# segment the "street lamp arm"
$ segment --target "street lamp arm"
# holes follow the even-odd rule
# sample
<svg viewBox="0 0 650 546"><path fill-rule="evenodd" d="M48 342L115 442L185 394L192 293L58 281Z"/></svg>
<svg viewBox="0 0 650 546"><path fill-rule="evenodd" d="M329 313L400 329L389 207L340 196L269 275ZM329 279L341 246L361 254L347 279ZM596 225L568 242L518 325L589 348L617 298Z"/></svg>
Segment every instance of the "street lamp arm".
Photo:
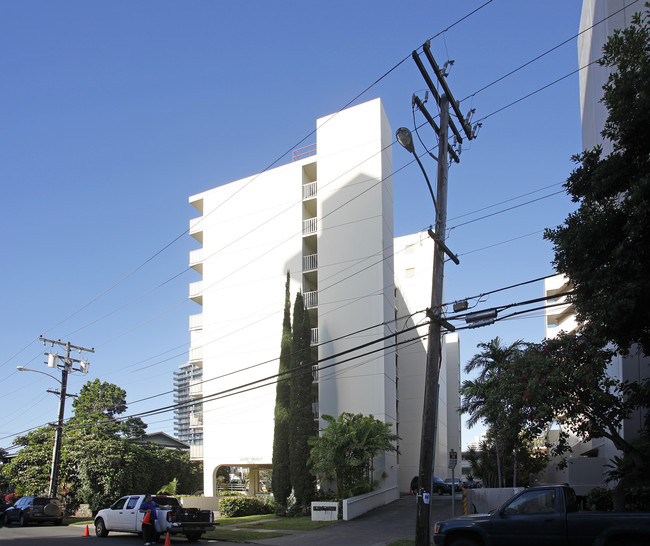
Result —
<svg viewBox="0 0 650 546"><path fill-rule="evenodd" d="M436 217L438 214L438 209L437 204L432 187L426 172L419 158L416 153L413 153L414 156L425 178L433 203L436 214Z"/></svg>
<svg viewBox="0 0 650 546"><path fill-rule="evenodd" d="M49 376L60 384L62 384L61 380L50 374L49 373L38 370L31 369L23 366L18 366L15 368L19 371L27 371L31 372L38 373Z"/></svg>

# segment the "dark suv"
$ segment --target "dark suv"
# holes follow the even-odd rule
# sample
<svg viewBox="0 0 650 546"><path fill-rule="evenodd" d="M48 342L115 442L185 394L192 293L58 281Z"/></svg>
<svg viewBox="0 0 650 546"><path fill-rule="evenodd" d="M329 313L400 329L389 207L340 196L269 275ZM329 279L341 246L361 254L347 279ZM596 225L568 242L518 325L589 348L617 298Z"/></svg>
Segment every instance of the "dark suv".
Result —
<svg viewBox="0 0 650 546"><path fill-rule="evenodd" d="M60 502L57 498L26 496L19 499L5 511L5 522L9 524L15 521L24 526L31 522L36 522L40 523L47 522L52 522L56 525L60 525L63 520L62 510Z"/></svg>

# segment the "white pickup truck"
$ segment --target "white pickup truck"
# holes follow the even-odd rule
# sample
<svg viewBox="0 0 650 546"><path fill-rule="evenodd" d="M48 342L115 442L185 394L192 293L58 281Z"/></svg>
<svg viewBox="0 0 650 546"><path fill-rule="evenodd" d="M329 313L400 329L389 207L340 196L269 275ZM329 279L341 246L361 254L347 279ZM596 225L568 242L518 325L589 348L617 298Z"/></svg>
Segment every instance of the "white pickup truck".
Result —
<svg viewBox="0 0 650 546"><path fill-rule="evenodd" d="M161 534L184 534L188 541L198 541L204 532L215 529L213 512L209 510L201 510L197 508L183 508L176 497L159 495L152 498L158 505L156 523L156 541ZM96 515L94 521L96 537L106 537L110 531L141 533L142 529L142 522L145 512L140 512L140 507L146 495L129 495L121 498L108 508L100 510Z"/></svg>

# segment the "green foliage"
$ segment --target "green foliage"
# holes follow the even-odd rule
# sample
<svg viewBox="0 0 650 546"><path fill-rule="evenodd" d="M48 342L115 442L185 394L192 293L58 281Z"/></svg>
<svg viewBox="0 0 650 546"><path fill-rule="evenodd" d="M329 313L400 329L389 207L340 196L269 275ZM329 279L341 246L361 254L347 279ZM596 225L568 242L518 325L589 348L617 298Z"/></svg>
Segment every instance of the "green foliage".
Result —
<svg viewBox="0 0 650 546"><path fill-rule="evenodd" d="M603 487L597 487L590 491L585 498L585 506L587 510L592 511L604 512L613 510L613 496L611 490Z"/></svg>
<svg viewBox="0 0 650 546"><path fill-rule="evenodd" d="M136 437L143 436L146 426L140 418L117 419L127 410L126 399L126 391L115 385L96 379L92 382L86 383L81 389L79 396L73 401L74 415L68 422L68 427L75 427L87 434L91 434L98 437L111 437L117 435L125 437Z"/></svg>
<svg viewBox="0 0 650 546"><path fill-rule="evenodd" d="M106 507L122 495L140 491L157 491L162 485L176 480L178 494L194 492L202 483L202 464L189 461L189 453L165 449L155 444L139 445L123 437L130 432L141 430L144 425L137 419L125 425L114 418L126 410L126 392L113 385L96 381L84 385L74 406L75 414L63 433L59 477L59 492L64 498L67 510L85 501L93 511ZM17 456L2 468L3 476L23 494L42 494L48 490L53 441L53 429L42 428L15 439L14 443L22 447Z"/></svg>
<svg viewBox="0 0 650 546"><path fill-rule="evenodd" d="M279 377L276 387L276 398L272 463L273 465L272 481L274 488L274 495L282 514L286 513L287 499L291 492L289 441L289 418L290 396L290 383L288 373L291 367L291 349L292 339L290 315L290 276L288 271L285 287L285 301L279 367Z"/></svg>
<svg viewBox="0 0 650 546"><path fill-rule="evenodd" d="M336 419L328 415L321 416L329 424L322 432L321 436L312 438L309 443L312 446L310 460L313 466L312 472L323 480L331 480L336 482L338 498L345 498L357 494L361 490L373 490L373 458L383 451L398 451L395 444L400 438L391 432L391 425L369 416L344 412Z"/></svg>
<svg viewBox="0 0 650 546"><path fill-rule="evenodd" d="M313 396L312 391L313 376L312 371L311 328L309 314L304 305L303 294L297 293L294 305L291 365L289 417L289 455L291 484L295 494L297 508L301 510L308 507L314 495L316 483L314 475L310 472L311 466L309 459L310 451L309 440L317 436L318 431L314 418L312 407Z"/></svg>
<svg viewBox="0 0 650 546"><path fill-rule="evenodd" d="M610 80L604 87L603 101L608 110L608 117L602 135L613 143L613 152L604 158L600 146L573 157L578 166L564 184L572 200L579 204L577 211L569 215L562 226L546 230L545 235L554 245L554 264L558 271L567 275L575 287L575 293L570 298L574 302L579 320L588 324L590 335L613 343L625 354L636 342L650 355L650 285L647 272L650 268L650 216L647 212L650 207L650 30L647 11L643 16L637 14L628 28L615 31L606 44L601 64L611 68Z"/></svg>
<svg viewBox="0 0 650 546"><path fill-rule="evenodd" d="M525 409L527 402L525 392L517 388L517 381L521 380L521 374L517 371L520 361L528 346L519 340L507 347L498 337L486 343L482 343L477 346L483 350L469 361L465 368L466 372L480 370L478 377L473 380L464 380L460 390L462 399L461 412L469 414L468 425L472 426L481 420L489 427L488 442L483 442L479 450L470 451L470 460L473 474L481 478L486 486L498 487L506 483L513 483L517 468L517 484L527 485L530 473L543 469L547 459L544 451L535 448L536 440L542 430L536 423L533 427L527 418ZM497 459L497 447L500 453ZM499 485L499 476L503 477Z"/></svg>
<svg viewBox="0 0 650 546"><path fill-rule="evenodd" d="M219 499L219 513L224 516L229 517L237 517L264 514L273 514L273 509L272 505L258 498L252 497L225 497Z"/></svg>

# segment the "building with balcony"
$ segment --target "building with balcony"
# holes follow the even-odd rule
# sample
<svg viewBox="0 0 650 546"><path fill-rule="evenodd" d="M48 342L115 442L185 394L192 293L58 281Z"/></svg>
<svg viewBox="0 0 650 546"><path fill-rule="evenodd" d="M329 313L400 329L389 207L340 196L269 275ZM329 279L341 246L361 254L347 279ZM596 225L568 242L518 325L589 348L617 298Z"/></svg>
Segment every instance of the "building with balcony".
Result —
<svg viewBox="0 0 650 546"><path fill-rule="evenodd" d="M174 413L174 431L177 438L182 442L190 446L190 454L203 443L202 427L196 426L196 422L192 420L192 416L200 412L201 402L197 400L197 392L192 390L193 386L202 384L202 368L186 363L174 372L174 402L176 406ZM198 396L200 399L201 393L199 388Z"/></svg>
<svg viewBox="0 0 650 546"><path fill-rule="evenodd" d="M217 469L221 466L247 467L251 484L257 484L256 471L271 468L276 387L287 271L290 276L291 302L300 290L311 318L312 342L318 351L318 361L313 367L313 414L322 427L324 413L336 417L343 412L364 413L391 424L400 436L400 455L386 453L375 461L375 478L382 486L408 493L411 478L418 473L426 345L426 327L402 333L405 327L426 321L424 315L413 315L430 304L434 244L425 233L393 239L392 132L379 98L317 120L316 145L294 155L293 162L189 197L199 216L190 221L190 234L201 246L190 253L190 265L202 276L189 286L189 297L200 306L199 319L190 319L190 363L202 369L201 383L188 383L188 395L202 401L204 495L215 495ZM458 338L449 337L441 377L436 475L446 475L446 454L449 448L460 449Z"/></svg>

